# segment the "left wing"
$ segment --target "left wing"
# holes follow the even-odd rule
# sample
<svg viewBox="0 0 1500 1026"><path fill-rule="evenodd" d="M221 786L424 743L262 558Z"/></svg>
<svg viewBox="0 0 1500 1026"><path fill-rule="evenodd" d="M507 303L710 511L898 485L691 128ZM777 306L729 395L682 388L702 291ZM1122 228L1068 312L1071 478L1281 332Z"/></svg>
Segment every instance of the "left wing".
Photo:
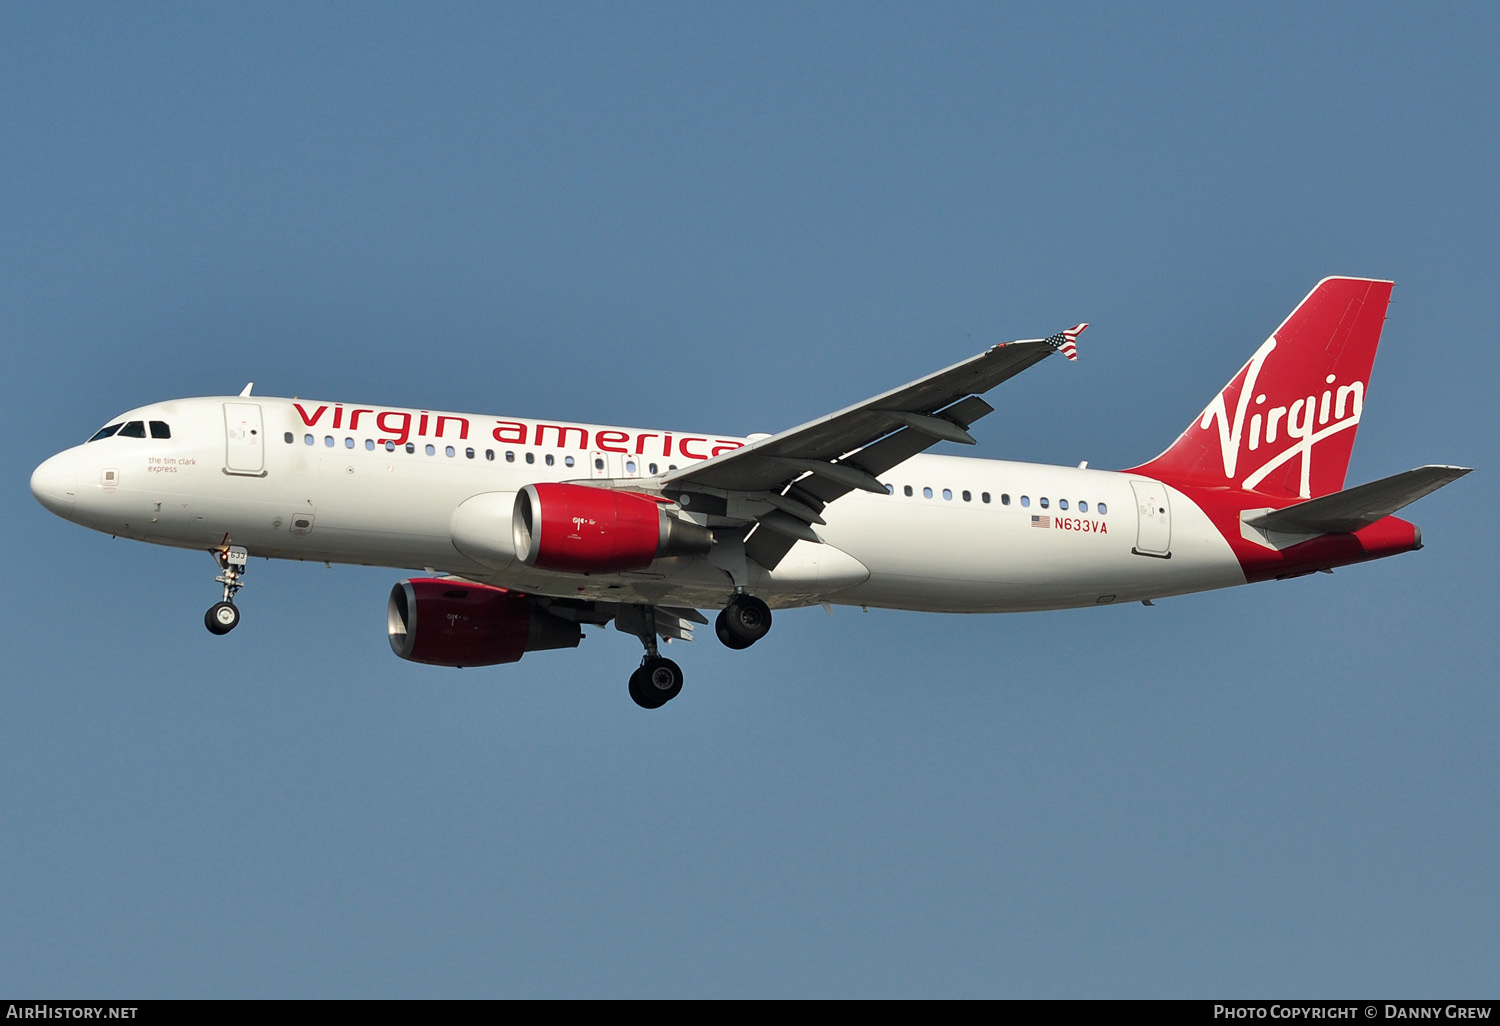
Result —
<svg viewBox="0 0 1500 1026"><path fill-rule="evenodd" d="M827 504L855 489L885 494L877 476L941 441L975 444L967 428L994 408L978 396L1061 349L1061 334L1052 338L1016 341L997 345L979 355L839 411L663 476L660 491L693 512L704 513L723 527L738 523L755 528L746 539L746 555L773 570L797 539L820 542L813 525L824 523L821 513Z"/></svg>

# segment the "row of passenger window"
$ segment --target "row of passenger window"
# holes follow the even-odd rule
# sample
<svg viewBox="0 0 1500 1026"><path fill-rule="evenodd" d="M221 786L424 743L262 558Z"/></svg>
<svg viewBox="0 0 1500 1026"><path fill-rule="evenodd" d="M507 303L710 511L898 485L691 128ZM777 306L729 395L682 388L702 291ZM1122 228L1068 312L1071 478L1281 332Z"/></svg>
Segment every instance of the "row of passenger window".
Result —
<svg viewBox="0 0 1500 1026"><path fill-rule="evenodd" d="M626 474L638 474L639 464L632 458L626 458L625 465ZM462 450L465 458L472 460L477 458L479 452L471 446ZM333 448L339 444L333 435L325 435L323 441L324 447ZM655 462L646 464L646 473L654 476L660 472L660 466ZM1077 500L1076 508L1079 513L1089 513L1089 501ZM503 452L505 462L515 463L518 455L513 449ZM456 458L459 450L448 444L443 450L445 457ZM562 457L564 467L574 467L576 463L574 455L566 454ZM536 453L523 451L522 456L526 464L536 463ZM542 455L545 465L554 466L557 457L550 452ZM344 449L356 449L356 442L353 437L346 436L343 441ZM1030 495L1021 495L1018 502L1021 507L1030 508L1032 501ZM378 442L367 437L364 441L364 449L374 452ZM958 492L962 502L972 502L974 497L970 490ZM485 460L494 461L497 457L496 450L486 448L483 452ZM399 447L392 439L381 444L386 451L393 452ZM1000 493L1000 504L1008 506L1013 502L1010 493ZM983 491L978 498L982 504L992 503L991 492ZM931 499L936 496L933 487L922 487L923 498ZM1102 501L1095 504L1096 514L1107 515L1107 505ZM1037 501L1041 509L1050 509L1050 498L1040 496ZM940 496L950 502L954 497L953 489L943 488ZM311 433L304 435L304 445L315 446L317 438ZM433 443L425 443L425 455L436 456L437 450ZM407 442L402 447L408 454L416 454L416 443ZM1058 499L1058 510L1070 510L1069 499ZM595 456L595 470L605 470L604 458ZM284 439L287 444L296 444L294 432L285 432ZM914 495L914 486L904 485L903 494L909 497ZM895 485L886 484L887 494L894 494ZM106 437L111 428L107 428L94 437ZM155 434L156 426L161 422L152 422L154 437L169 437ZM677 470L676 464L669 464L667 470Z"/></svg>
<svg viewBox="0 0 1500 1026"><path fill-rule="evenodd" d="M91 442L114 436L121 437L148 438L147 429L149 422L149 437L156 439L171 439L170 427L166 422L153 420L148 422L139 421L119 422L103 427L87 441Z"/></svg>
<svg viewBox="0 0 1500 1026"><path fill-rule="evenodd" d="M1076 510L1081 513L1088 513L1090 508L1088 500L1076 500ZM1029 508L1033 500L1029 495L1019 495L1019 506ZM1103 502L1096 502L1094 511L1099 515L1107 515L1107 504ZM942 488L941 497L948 502L954 499L954 491L948 488ZM932 487L922 487L921 491L923 498L932 499L936 495ZM1049 509L1051 500L1047 497L1039 497L1036 501L1041 509ZM1012 496L1008 493L1000 493L1000 504L1009 506L1012 502ZM968 490L963 490L959 494L963 502L973 502L973 494ZM1057 499L1058 510L1070 510L1070 504L1068 499ZM987 504L991 502L991 492L980 492L980 501ZM903 488L903 494L908 497L914 496L914 487L906 484ZM894 494L894 485L886 484L887 494Z"/></svg>
<svg viewBox="0 0 1500 1026"><path fill-rule="evenodd" d="M414 454L418 451L415 443L408 442L399 447L393 439L379 444L387 451L393 452L402 447L407 454ZM633 458L627 457L625 464L625 473L633 475L639 473L641 465ZM478 451L472 447L464 447L462 456L471 460L478 458ZM442 451L446 457L455 458L460 454L453 445L446 445ZM517 452L513 450L503 451L504 462L513 463L517 461ZM536 453L524 451L521 455L526 464L536 464ZM339 444L334 436L326 435L323 440L324 447L335 448ZM573 467L577 464L574 455L563 455L562 462L565 467ZM658 464L653 462L645 465L648 475L655 475L661 472ZM423 448L427 456L437 456L437 446L427 442ZM484 449L483 458L488 461L495 461L498 453L493 449ZM542 455L546 466L556 465L556 456L550 452ZM595 470L602 471L606 468L604 458L596 456L593 461ZM357 448L355 438L346 436L343 440L343 447L347 449ZM366 438L363 447L368 451L376 451L377 443L374 439ZM316 446L316 437L309 433L304 436L304 445ZM295 444L295 433L286 431L283 438L287 444ZM677 470L677 464L668 464L667 470Z"/></svg>

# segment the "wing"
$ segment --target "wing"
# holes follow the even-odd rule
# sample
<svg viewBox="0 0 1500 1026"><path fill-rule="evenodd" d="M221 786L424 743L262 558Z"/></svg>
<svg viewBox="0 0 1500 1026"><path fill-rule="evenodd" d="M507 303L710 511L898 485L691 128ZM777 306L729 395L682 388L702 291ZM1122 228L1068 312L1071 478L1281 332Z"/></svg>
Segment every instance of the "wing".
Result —
<svg viewBox="0 0 1500 1026"><path fill-rule="evenodd" d="M844 409L665 475L660 490L689 510L707 515L714 526L746 526L746 555L772 570L797 540L820 541L813 525L824 523L821 513L827 504L855 489L885 494L877 476L941 441L974 444L967 427L994 409L980 395L1062 348L1054 339L1023 340L996 345L984 353Z"/></svg>

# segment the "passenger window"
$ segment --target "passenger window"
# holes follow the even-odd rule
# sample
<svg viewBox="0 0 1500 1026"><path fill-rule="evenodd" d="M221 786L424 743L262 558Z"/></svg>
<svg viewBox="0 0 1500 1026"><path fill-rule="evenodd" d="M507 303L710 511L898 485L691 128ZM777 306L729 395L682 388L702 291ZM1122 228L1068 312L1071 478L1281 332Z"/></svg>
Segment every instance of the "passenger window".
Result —
<svg viewBox="0 0 1500 1026"><path fill-rule="evenodd" d="M346 437L345 441L345 445L346 449L355 449L355 440L351 437Z"/></svg>
<svg viewBox="0 0 1500 1026"><path fill-rule="evenodd" d="M1064 510L1068 510L1068 501L1065 499L1059 499L1059 509Z"/></svg>
<svg viewBox="0 0 1500 1026"><path fill-rule="evenodd" d="M146 437L145 423L137 420L126 424L119 430L119 436L123 437L144 438Z"/></svg>
<svg viewBox="0 0 1500 1026"><path fill-rule="evenodd" d="M488 461L492 461L495 459L495 455L494 450L488 449L485 452L485 456Z"/></svg>
<svg viewBox="0 0 1500 1026"><path fill-rule="evenodd" d="M913 490L912 486L908 485L903 488L904 496L911 497L913 494Z"/></svg>
<svg viewBox="0 0 1500 1026"><path fill-rule="evenodd" d="M511 463L515 462L515 453L512 451L507 451L505 454L505 461Z"/></svg>
<svg viewBox="0 0 1500 1026"><path fill-rule="evenodd" d="M466 458L471 460L475 458L476 454L475 450L471 447L465 449Z"/></svg>
<svg viewBox="0 0 1500 1026"><path fill-rule="evenodd" d="M433 444L429 443L425 445L425 454L430 456L435 455L435 448Z"/></svg>
<svg viewBox="0 0 1500 1026"><path fill-rule="evenodd" d="M534 464L535 460L534 454L528 451L525 455L525 462L528 464Z"/></svg>
<svg viewBox="0 0 1500 1026"><path fill-rule="evenodd" d="M1049 508L1049 499L1046 497L1041 497L1039 500L1040 507L1044 509Z"/></svg>
<svg viewBox="0 0 1500 1026"><path fill-rule="evenodd" d="M991 503L991 495L987 492L983 492L981 495L981 499L983 503ZM1004 501L1008 504L1008 497L1002 497Z"/></svg>
<svg viewBox="0 0 1500 1026"><path fill-rule="evenodd" d="M963 501L967 502L971 501L971 492L965 489L962 493L962 497Z"/></svg>
<svg viewBox="0 0 1500 1026"><path fill-rule="evenodd" d="M325 437L325 447L333 447L335 443L333 436L329 435Z"/></svg>
<svg viewBox="0 0 1500 1026"><path fill-rule="evenodd" d="M171 434L169 426L165 422L159 421L150 421L149 424L152 439L167 439L171 438Z"/></svg>
<svg viewBox="0 0 1500 1026"><path fill-rule="evenodd" d="M445 455L450 458L455 456L456 452L454 447L450 445L445 447Z"/></svg>
<svg viewBox="0 0 1500 1026"><path fill-rule="evenodd" d="M943 500L947 501L951 501L952 497L952 493L951 489L945 488L942 491Z"/></svg>
<svg viewBox="0 0 1500 1026"><path fill-rule="evenodd" d="M924 498L930 499L934 496L931 487L923 487L923 494Z"/></svg>
<svg viewBox="0 0 1500 1026"><path fill-rule="evenodd" d="M395 442L392 440L386 440L384 444L385 449L389 452L393 452L395 449Z"/></svg>
<svg viewBox="0 0 1500 1026"><path fill-rule="evenodd" d="M551 453L545 455L545 461L546 465L550 466L554 465L555 461L554 457Z"/></svg>
<svg viewBox="0 0 1500 1026"><path fill-rule="evenodd" d="M1084 513L1088 512L1088 506L1087 501L1081 500L1078 503L1078 511Z"/></svg>
<svg viewBox="0 0 1500 1026"><path fill-rule="evenodd" d="M373 439L365 439L365 449L368 451L373 451L375 448L375 443Z"/></svg>
<svg viewBox="0 0 1500 1026"><path fill-rule="evenodd" d="M1099 502L1097 505L1097 510L1098 514L1103 515L1107 514L1107 505L1103 502Z"/></svg>
<svg viewBox="0 0 1500 1026"><path fill-rule="evenodd" d="M637 472L637 463L632 458L625 463L627 473L634 474Z"/></svg>
<svg viewBox="0 0 1500 1026"><path fill-rule="evenodd" d="M93 436L88 441L94 441L110 437L117 433L121 429L121 424L117 423L102 428ZM288 441L292 440L289 433Z"/></svg>
<svg viewBox="0 0 1500 1026"><path fill-rule="evenodd" d="M601 458L595 458L594 465L595 470L602 471L604 468L604 460Z"/></svg>
<svg viewBox="0 0 1500 1026"><path fill-rule="evenodd" d="M1020 498L1020 505L1023 507L1030 507L1030 498L1026 495L1022 495Z"/></svg>
<svg viewBox="0 0 1500 1026"><path fill-rule="evenodd" d="M1008 493L1002 493L1001 497L1001 501L1002 505L1009 505L1011 500Z"/></svg>
<svg viewBox="0 0 1500 1026"><path fill-rule="evenodd" d="M886 491L888 495L894 495L894 486L891 484L886 484Z"/></svg>
<svg viewBox="0 0 1500 1026"><path fill-rule="evenodd" d="M284 439L287 444L293 444L295 439L294 438L294 434L291 432L286 432L284 435Z"/></svg>
<svg viewBox="0 0 1500 1026"><path fill-rule="evenodd" d="M569 455L564 457L564 462L567 467L573 467L575 464L575 460L573 456Z"/></svg>
<svg viewBox="0 0 1500 1026"><path fill-rule="evenodd" d="M305 445L311 446L315 444L315 440L313 434L305 434L304 439Z"/></svg>
<svg viewBox="0 0 1500 1026"><path fill-rule="evenodd" d="M416 450L415 449L415 444L409 442L405 444L405 451L409 454L414 454Z"/></svg>
<svg viewBox="0 0 1500 1026"><path fill-rule="evenodd" d="M658 465L654 463L650 463L648 469L650 474L655 476L658 472Z"/></svg>

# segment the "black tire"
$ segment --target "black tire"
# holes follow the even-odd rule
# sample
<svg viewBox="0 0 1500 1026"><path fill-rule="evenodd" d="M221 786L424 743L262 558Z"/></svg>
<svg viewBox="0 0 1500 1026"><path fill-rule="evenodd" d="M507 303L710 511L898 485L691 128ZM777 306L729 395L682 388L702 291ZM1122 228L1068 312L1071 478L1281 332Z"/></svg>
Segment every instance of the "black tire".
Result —
<svg viewBox="0 0 1500 1026"><path fill-rule="evenodd" d="M210 632L216 635L223 635L228 633L236 627L240 620L240 614L235 605L229 602L219 602L212 606L205 614L205 625Z"/></svg>
<svg viewBox="0 0 1500 1026"><path fill-rule="evenodd" d="M683 684L683 675L679 665L667 658L649 656L632 677L632 682L641 695L649 704L637 702L648 708L657 708L676 697L681 691Z"/></svg>
<svg viewBox="0 0 1500 1026"><path fill-rule="evenodd" d="M726 613L722 610L716 618L715 625L716 634L721 643L733 650L742 650L748 647L751 643L740 640L731 633L728 626Z"/></svg>
<svg viewBox="0 0 1500 1026"><path fill-rule="evenodd" d="M769 632L772 622L771 611L765 602L753 596L741 595L731 601L722 614L726 634L741 643L739 647L747 647L759 640Z"/></svg>
<svg viewBox="0 0 1500 1026"><path fill-rule="evenodd" d="M633 701L643 709L653 710L659 708L679 692L681 685L680 670L677 677L678 682L675 690L664 696L660 691L652 687L649 681L647 667L643 665L632 673L629 682L629 693Z"/></svg>
<svg viewBox="0 0 1500 1026"><path fill-rule="evenodd" d="M659 707L659 703L654 702L654 696L648 695L642 690L644 673L642 669L638 669L631 674L629 681L629 693L632 700L643 709L654 709Z"/></svg>

